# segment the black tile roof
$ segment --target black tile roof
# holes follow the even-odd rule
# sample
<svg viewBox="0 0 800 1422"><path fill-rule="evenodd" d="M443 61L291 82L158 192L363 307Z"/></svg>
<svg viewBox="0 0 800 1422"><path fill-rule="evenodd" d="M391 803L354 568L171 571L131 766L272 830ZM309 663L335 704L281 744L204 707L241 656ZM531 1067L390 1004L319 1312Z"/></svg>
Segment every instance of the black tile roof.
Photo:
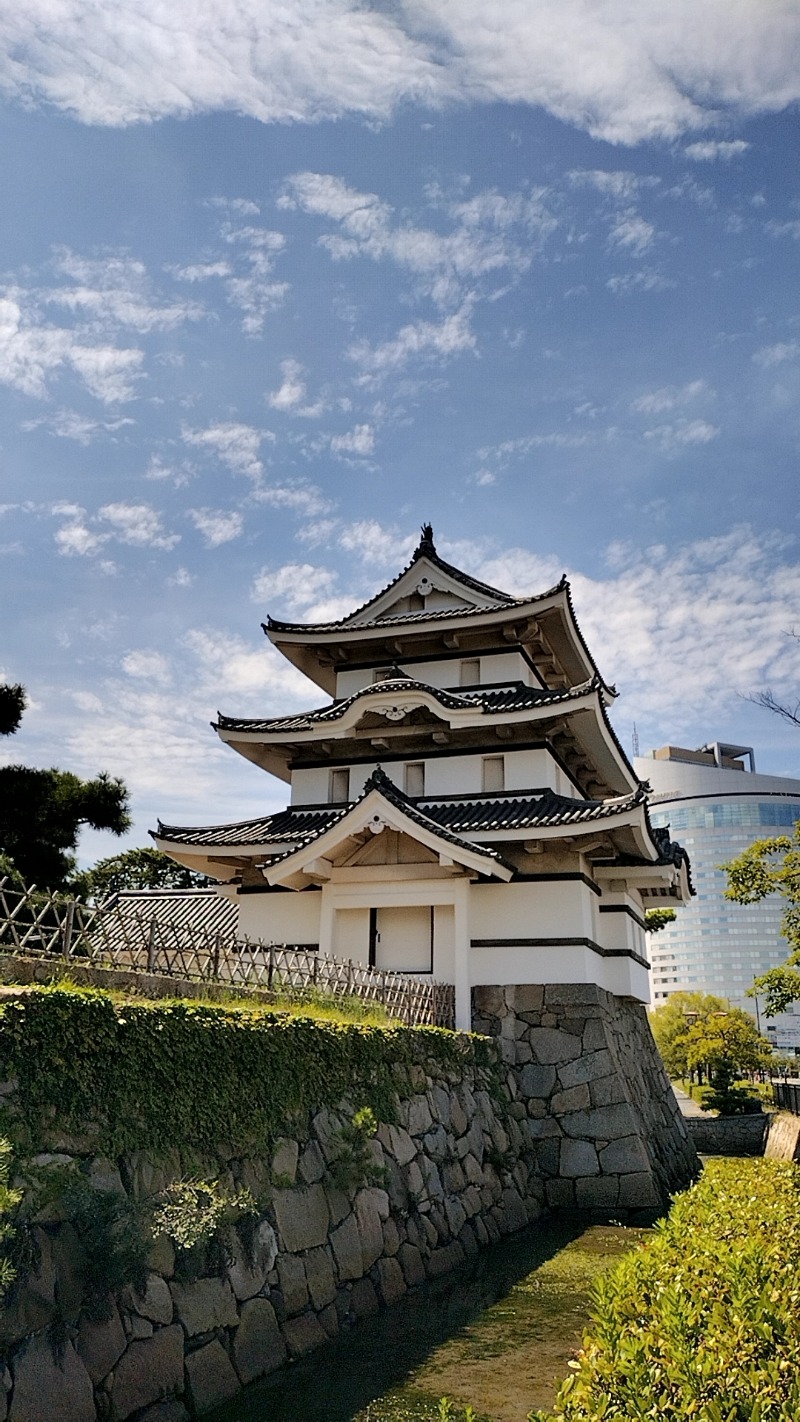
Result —
<svg viewBox="0 0 800 1422"><path fill-rule="evenodd" d="M304 838L270 862L275 864L287 859L320 837L337 822L343 819L374 790L378 790L388 802L396 807L414 823L456 848L491 859L509 869L513 869L496 849L480 844L476 844L464 839L421 808L422 801L411 799L393 783L379 766L366 781L362 793L357 800L343 807L332 819L329 824L307 834Z"/></svg>
<svg viewBox="0 0 800 1422"><path fill-rule="evenodd" d="M536 796L512 793L477 795L471 798L423 797L411 800L379 768L368 780L361 798L372 788L379 788L385 797L431 831L441 835L475 835L496 830L577 825L625 814L644 800L642 786L632 794L604 801L580 801L546 790ZM274 815L230 825L187 828L160 824L156 835L174 844L199 847L230 846L259 846L296 841L295 847L320 835L352 808L352 804L342 807L329 807L306 810L301 806L289 808Z"/></svg>
<svg viewBox="0 0 800 1422"><path fill-rule="evenodd" d="M485 714L496 715L548 705L557 705L585 695L601 686L598 676L567 690L554 690L530 687L520 681L509 682L506 686L464 691L456 691L441 689L399 673L396 677L381 680L325 707L294 715L274 718L254 719L228 717L218 713L216 728L266 734L308 730L340 719L354 702L372 697L384 698L399 691L416 690L429 693L444 707L450 709L479 709Z"/></svg>

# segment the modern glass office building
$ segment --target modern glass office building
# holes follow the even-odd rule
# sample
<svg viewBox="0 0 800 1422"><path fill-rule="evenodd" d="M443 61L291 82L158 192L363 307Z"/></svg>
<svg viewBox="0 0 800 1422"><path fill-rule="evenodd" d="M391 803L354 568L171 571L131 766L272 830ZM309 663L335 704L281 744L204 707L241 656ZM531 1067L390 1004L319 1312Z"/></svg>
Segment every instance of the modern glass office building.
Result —
<svg viewBox="0 0 800 1422"><path fill-rule="evenodd" d="M761 1027L781 1050L800 1049L800 1003L776 1019L763 1018L763 1005L745 995L754 978L785 960L789 948L780 931L784 903L777 895L753 906L742 906L724 899L725 877L718 866L732 859L756 839L789 833L800 816L800 780L757 774L752 748L714 743L695 751L668 745L634 761L638 775L652 784L651 817L654 827L670 825L670 834L685 847L690 857L696 897L678 911L677 920L649 938L653 1006L659 1006L675 991L697 991L715 994L759 1017Z"/></svg>

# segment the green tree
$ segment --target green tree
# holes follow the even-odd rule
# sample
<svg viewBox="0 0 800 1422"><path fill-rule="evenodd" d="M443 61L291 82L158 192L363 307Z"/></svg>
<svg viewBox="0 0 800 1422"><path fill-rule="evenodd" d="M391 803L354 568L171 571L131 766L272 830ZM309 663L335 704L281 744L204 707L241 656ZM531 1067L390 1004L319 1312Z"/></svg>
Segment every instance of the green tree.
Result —
<svg viewBox="0 0 800 1422"><path fill-rule="evenodd" d="M165 854L151 847L132 849L101 860L91 868L74 875L69 886L78 897L100 902L121 890L138 889L178 889L202 887L214 881L177 863Z"/></svg>
<svg viewBox="0 0 800 1422"><path fill-rule="evenodd" d="M695 1069L689 1067L689 1035L693 1026L714 1014L727 1011L727 1001L716 996L694 992L677 992L670 995L669 999L650 1014L650 1021L654 1036L669 1076L673 1079L688 1079Z"/></svg>
<svg viewBox="0 0 800 1422"><path fill-rule="evenodd" d="M657 932L661 930L669 923L675 921L677 916L675 910L671 908L656 908L645 911L645 924L648 932Z"/></svg>
<svg viewBox="0 0 800 1422"><path fill-rule="evenodd" d="M5 857L26 882L53 889L64 889L75 869L75 850L80 827L84 824L119 835L129 829L128 793L122 780L103 773L86 782L72 773L53 768L45 770L18 765L0 766L0 855ZM0 687L0 729L4 735L16 731L25 704L25 695L21 686Z"/></svg>
<svg viewBox="0 0 800 1422"><path fill-rule="evenodd" d="M726 898L744 905L758 903L774 892L781 895L786 905L781 928L790 946L791 952L784 966L770 970L756 979L749 991L749 995L764 994L766 1015L773 1016L784 1011L794 1001L800 998L800 822L797 822L792 836L778 836L756 841L732 861L722 866L727 876Z"/></svg>
<svg viewBox="0 0 800 1422"><path fill-rule="evenodd" d="M19 684L0 684L0 734L5 735L13 734L17 730L27 703L27 698L24 688Z"/></svg>

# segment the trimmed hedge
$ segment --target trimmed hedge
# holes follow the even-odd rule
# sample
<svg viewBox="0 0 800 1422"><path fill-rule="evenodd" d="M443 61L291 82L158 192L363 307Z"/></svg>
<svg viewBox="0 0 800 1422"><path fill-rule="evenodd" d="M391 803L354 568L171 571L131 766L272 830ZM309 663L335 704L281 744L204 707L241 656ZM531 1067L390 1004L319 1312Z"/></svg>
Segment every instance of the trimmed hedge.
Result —
<svg viewBox="0 0 800 1422"><path fill-rule="evenodd" d="M177 1147L212 1153L224 1142L232 1154L264 1151L288 1127L323 1106L335 1107L345 1098L371 1108L379 1120L394 1120L397 1098L417 1088L422 1073L458 1080L465 1071L475 1070L479 1083L496 1093L500 1074L496 1048L486 1040L436 1029L337 1023L275 1011L253 1011L179 1002L117 1002L98 990L34 989L0 1007L0 1127L22 1153L44 1149L55 1134L92 1132L93 1149L113 1156L135 1149L161 1154Z"/></svg>
<svg viewBox="0 0 800 1422"><path fill-rule="evenodd" d="M670 1216L657 1226L651 1238L596 1282L590 1328L572 1374L561 1386L553 1413L531 1412L529 1422L610 1422L614 1419L668 1419L673 1422L799 1422L800 1404L800 1172L794 1163L724 1159L708 1163L701 1181L675 1199Z"/></svg>

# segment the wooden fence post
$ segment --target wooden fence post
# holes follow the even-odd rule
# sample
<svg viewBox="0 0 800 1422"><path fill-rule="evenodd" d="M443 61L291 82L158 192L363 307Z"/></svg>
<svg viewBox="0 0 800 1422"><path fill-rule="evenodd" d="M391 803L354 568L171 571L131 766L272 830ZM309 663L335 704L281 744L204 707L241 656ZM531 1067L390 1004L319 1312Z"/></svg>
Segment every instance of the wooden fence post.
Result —
<svg viewBox="0 0 800 1422"><path fill-rule="evenodd" d="M213 977L215 981L219 981L219 972L221 945L221 936L218 932L215 936L213 954Z"/></svg>
<svg viewBox="0 0 800 1422"><path fill-rule="evenodd" d="M67 958L71 957L74 916L76 907L75 902L71 900L66 905L63 929L63 956Z"/></svg>
<svg viewBox="0 0 800 1422"><path fill-rule="evenodd" d="M147 969L149 973L153 973L155 969L156 941L157 923L155 918L151 918L149 927L148 940Z"/></svg>

